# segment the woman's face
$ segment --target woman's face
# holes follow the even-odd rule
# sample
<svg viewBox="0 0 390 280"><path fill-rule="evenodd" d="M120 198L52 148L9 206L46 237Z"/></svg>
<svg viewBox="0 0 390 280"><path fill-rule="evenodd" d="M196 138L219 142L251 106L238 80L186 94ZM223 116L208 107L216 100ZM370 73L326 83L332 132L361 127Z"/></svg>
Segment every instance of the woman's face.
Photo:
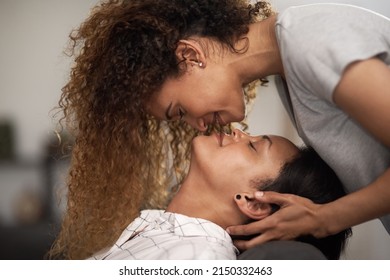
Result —
<svg viewBox="0 0 390 280"><path fill-rule="evenodd" d="M153 94L147 105L148 112L159 119L166 120L174 120L181 119L200 131L205 131L208 125L212 123L218 118L218 122L222 125L243 120L245 116L245 105L244 100L243 87L236 75L226 67L211 62L205 67L201 67L196 64L188 66L184 74L177 78L171 78L165 81L163 85L159 91Z"/></svg>
<svg viewBox="0 0 390 280"><path fill-rule="evenodd" d="M198 136L193 140L192 153L191 168L210 185L226 192L228 187L232 194L246 190L242 188L248 187L247 191L254 190L249 187L253 180L262 180L273 179L277 177L282 166L290 159L298 153L298 148L291 142L285 138L278 136L250 136L239 130L234 130L231 135L223 135L213 134L210 136Z"/></svg>

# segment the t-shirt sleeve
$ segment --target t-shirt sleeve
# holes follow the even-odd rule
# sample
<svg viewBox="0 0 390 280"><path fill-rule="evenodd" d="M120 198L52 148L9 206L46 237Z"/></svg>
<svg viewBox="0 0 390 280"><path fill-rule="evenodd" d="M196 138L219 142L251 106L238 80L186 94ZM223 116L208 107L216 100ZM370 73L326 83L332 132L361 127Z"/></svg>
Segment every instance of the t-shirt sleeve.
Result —
<svg viewBox="0 0 390 280"><path fill-rule="evenodd" d="M281 18L283 23L279 28L280 36L286 44L282 44L283 52L282 56L286 60L287 66L285 70L287 75L292 75L297 87L304 88L304 92L314 94L333 103L332 97L335 88L339 82L343 73L347 66L354 62L374 57L378 57L384 60L390 58L389 52L390 48L390 21L366 10L342 6L338 10L331 6L324 8L320 6L316 8L312 7L305 14L305 10L291 10ZM384 34L388 31L388 35Z"/></svg>

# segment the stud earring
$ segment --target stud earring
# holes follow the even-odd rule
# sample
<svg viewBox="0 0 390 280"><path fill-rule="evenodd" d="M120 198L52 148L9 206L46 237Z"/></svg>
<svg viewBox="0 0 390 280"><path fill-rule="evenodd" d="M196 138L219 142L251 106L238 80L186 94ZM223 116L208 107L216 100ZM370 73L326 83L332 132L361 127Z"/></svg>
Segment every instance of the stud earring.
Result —
<svg viewBox="0 0 390 280"><path fill-rule="evenodd" d="M203 67L203 63L201 61L200 63L199 61L198 66L202 68Z"/></svg>

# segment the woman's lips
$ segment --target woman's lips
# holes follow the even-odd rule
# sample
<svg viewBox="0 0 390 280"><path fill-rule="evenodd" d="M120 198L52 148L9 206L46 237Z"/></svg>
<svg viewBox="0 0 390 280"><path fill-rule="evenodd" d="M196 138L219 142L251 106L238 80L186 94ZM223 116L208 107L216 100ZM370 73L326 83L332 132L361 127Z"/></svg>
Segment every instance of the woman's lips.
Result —
<svg viewBox="0 0 390 280"><path fill-rule="evenodd" d="M223 147L222 146L224 135L224 133L215 133L215 135L217 139L217 141L219 145L219 146Z"/></svg>

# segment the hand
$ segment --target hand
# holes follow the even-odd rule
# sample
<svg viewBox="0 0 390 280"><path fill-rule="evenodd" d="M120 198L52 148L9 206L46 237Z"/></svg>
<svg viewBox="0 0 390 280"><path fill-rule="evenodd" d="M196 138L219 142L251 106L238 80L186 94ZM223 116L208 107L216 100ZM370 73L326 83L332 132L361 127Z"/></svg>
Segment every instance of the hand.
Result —
<svg viewBox="0 0 390 280"><path fill-rule="evenodd" d="M314 203L310 200L299 196L268 191L269 192L256 192L255 197L259 202L277 204L281 208L273 214L261 220L246 225L232 226L227 229L234 239L234 235L239 236L247 236L259 234L259 235L247 241L241 240L235 240L234 243L239 250L243 251L271 240L289 240L297 238L298 236L311 234L317 238L327 236L326 231L324 226L319 219L319 212L322 206Z"/></svg>

